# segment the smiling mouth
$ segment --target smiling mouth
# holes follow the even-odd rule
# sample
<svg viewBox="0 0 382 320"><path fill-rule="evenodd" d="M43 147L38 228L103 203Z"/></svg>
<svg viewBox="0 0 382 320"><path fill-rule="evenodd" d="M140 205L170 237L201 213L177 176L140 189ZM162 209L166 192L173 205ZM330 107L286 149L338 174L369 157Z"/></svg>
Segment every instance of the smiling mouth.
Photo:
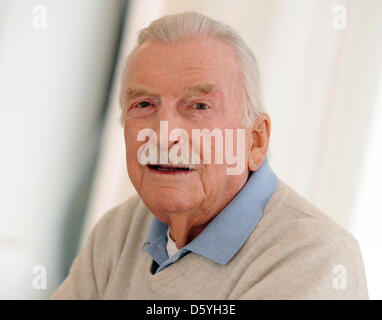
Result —
<svg viewBox="0 0 382 320"><path fill-rule="evenodd" d="M161 173L186 173L194 171L195 169L189 167L169 165L148 165L149 169Z"/></svg>

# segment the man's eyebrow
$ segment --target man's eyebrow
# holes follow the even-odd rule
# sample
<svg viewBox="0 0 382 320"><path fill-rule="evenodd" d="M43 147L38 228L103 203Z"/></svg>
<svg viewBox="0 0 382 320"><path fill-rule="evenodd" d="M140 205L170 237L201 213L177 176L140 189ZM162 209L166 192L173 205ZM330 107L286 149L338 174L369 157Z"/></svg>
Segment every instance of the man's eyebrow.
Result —
<svg viewBox="0 0 382 320"><path fill-rule="evenodd" d="M158 96L158 94L149 90L142 88L127 88L125 91L125 99L128 100L129 100L144 96Z"/></svg>
<svg viewBox="0 0 382 320"><path fill-rule="evenodd" d="M216 90L216 86L213 84L207 83L203 83L205 84L200 84L186 88L186 96L192 96L198 94L209 94L215 91Z"/></svg>
<svg viewBox="0 0 382 320"><path fill-rule="evenodd" d="M205 84L200 84L189 87L186 90L185 96L193 96L199 94L209 94L215 91L217 87L213 84L207 83L203 83ZM139 97L146 96L159 96L159 94L144 88L128 88L125 90L125 94L124 96L126 100L131 100Z"/></svg>

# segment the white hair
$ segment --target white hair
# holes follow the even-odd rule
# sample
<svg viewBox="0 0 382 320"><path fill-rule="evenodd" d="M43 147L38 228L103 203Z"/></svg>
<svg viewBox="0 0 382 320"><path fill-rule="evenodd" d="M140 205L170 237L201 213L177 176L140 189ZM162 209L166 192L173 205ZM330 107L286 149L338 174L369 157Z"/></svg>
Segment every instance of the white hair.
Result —
<svg viewBox="0 0 382 320"><path fill-rule="evenodd" d="M249 47L234 29L229 26L198 13L194 12L186 12L181 14L167 15L153 21L150 25L139 32L137 45L128 56L126 60L125 68L122 75L122 89L120 95L120 105L123 111L125 107L125 92L123 86L123 82L127 75L129 62L135 51L147 40L151 39L167 43L174 43L178 41L199 36L205 36L219 39L231 45L238 57L239 61L240 69L243 79L244 92L243 103L243 126L251 127L256 117L260 114L265 112L262 102L262 94L260 85L259 72L257 65L256 59Z"/></svg>

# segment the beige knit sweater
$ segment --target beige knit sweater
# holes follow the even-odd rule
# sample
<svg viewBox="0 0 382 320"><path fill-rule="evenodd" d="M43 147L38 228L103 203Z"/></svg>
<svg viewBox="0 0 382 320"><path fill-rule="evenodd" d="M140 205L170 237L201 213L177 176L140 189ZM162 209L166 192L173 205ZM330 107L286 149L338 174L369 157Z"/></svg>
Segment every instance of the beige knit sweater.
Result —
<svg viewBox="0 0 382 320"><path fill-rule="evenodd" d="M227 265L220 265L197 254L190 253L157 274L152 275L150 271L152 258L140 248L145 239L153 217L138 196L134 196L124 203L105 214L92 231L84 248L73 262L69 275L50 299L367 299L368 295L363 264L359 247L353 236L335 223L287 185L279 179L278 187L266 206L262 218L244 245Z"/></svg>

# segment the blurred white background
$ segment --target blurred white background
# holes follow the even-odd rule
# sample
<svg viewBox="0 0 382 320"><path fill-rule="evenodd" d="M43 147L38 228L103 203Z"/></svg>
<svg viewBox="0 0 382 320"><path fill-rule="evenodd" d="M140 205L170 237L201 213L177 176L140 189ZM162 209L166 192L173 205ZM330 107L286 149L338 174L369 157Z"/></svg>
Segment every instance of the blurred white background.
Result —
<svg viewBox="0 0 382 320"><path fill-rule="evenodd" d="M191 10L200 12L230 25L237 30L254 51L260 68L266 108L272 120L270 163L277 175L354 235L359 242L365 263L370 299L382 299L382 257L380 253L382 244L382 203L378 201L382 183L382 151L379 140L382 133L382 0L133 0L126 2L122 0L48 0L42 1L20 0L0 0L0 138L1 144L0 179L0 299L44 299L49 297L67 274L69 266L95 223L106 211L134 193L126 172L122 129L119 123L118 91L122 62L135 43L138 31L159 16ZM42 274L34 266L45 268L48 282L39 281Z"/></svg>

